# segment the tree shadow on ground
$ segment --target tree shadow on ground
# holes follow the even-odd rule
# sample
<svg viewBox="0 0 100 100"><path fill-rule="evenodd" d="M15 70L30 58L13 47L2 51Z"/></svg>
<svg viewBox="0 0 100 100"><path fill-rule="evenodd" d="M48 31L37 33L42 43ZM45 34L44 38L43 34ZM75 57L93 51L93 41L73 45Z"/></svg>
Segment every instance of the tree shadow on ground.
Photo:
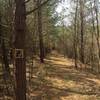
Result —
<svg viewBox="0 0 100 100"><path fill-rule="evenodd" d="M100 98L100 78L98 76L91 73L85 72L86 71L75 70L73 65L62 64L67 60L63 61L62 58L60 61L60 58L56 59L51 58L51 59L46 60L44 67L45 72L46 72L44 77L40 79L38 78L31 80L33 81L32 85L33 91L34 94L36 90L38 95L33 96L32 98L32 95L30 100L64 100L60 98L62 97L66 97L75 95L86 96L90 96L88 97L95 96L95 98ZM78 99L73 99L75 98L71 99L67 99L70 100L79 100ZM58 63L57 65L57 62L61 62L63 63ZM95 100L100 100L98 99L92 99ZM65 100L67 100L66 98ZM85 100L84 98L83 100ZM86 100L88 100L87 98Z"/></svg>

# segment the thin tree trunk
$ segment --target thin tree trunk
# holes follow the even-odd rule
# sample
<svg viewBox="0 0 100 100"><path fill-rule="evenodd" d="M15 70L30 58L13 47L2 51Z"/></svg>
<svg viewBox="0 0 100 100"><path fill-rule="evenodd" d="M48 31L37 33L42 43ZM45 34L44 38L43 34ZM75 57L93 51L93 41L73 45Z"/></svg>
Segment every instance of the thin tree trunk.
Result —
<svg viewBox="0 0 100 100"><path fill-rule="evenodd" d="M5 71L7 75L10 74L9 63L7 55L7 50L6 49L4 37L1 35L3 34L2 30L2 26L0 24L0 39L2 52L3 60L3 62L5 66ZM1 21L1 14L0 16L0 23Z"/></svg>
<svg viewBox="0 0 100 100"><path fill-rule="evenodd" d="M95 21L94 23L93 11L92 6L92 2L90 2L91 4L91 10L92 22L92 48L93 50L91 52L91 65L92 63L91 67L92 65L92 69L93 71L94 63L94 33L96 32L95 29L95 23L94 25Z"/></svg>
<svg viewBox="0 0 100 100"><path fill-rule="evenodd" d="M38 14L38 29L39 39L40 53L40 59L41 63L44 63L44 45L43 40L42 27L42 18L41 5L40 7L41 3L41 0L37 0Z"/></svg>
<svg viewBox="0 0 100 100"><path fill-rule="evenodd" d="M98 9L97 2L98 1L94 0L94 4L96 16L96 24L97 34L96 38L97 36L97 40L98 52L98 73L100 69L100 45L99 41L100 35L99 28L99 24L98 13Z"/></svg>
<svg viewBox="0 0 100 100"><path fill-rule="evenodd" d="M84 0L80 0L80 13L81 25L81 52L80 50L81 56L81 62L84 63Z"/></svg>
<svg viewBox="0 0 100 100"><path fill-rule="evenodd" d="M77 57L78 59L77 52L77 16L78 4L78 0L77 0L76 4L77 2L76 6L75 17L74 30L75 34L74 32L74 52L75 64L75 66L76 70L78 66L77 65Z"/></svg>

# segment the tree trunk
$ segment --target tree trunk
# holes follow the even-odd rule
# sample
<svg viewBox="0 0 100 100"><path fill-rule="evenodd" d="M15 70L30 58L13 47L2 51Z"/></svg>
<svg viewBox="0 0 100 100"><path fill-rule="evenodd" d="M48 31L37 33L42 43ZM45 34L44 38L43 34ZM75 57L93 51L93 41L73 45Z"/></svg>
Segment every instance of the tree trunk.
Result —
<svg viewBox="0 0 100 100"><path fill-rule="evenodd" d="M2 30L2 26L0 24L0 37L1 47L3 59L3 62L5 66L4 70L5 68L6 75L10 74L9 63L7 55L7 50L6 49L4 37L1 35L3 34ZM0 16L0 23L1 21L1 14Z"/></svg>
<svg viewBox="0 0 100 100"><path fill-rule="evenodd" d="M78 0L77 0L76 4L77 2L76 7L75 15L75 19L74 22L75 20L74 27L74 33L75 31L74 36L74 53L75 65L76 70L78 68L77 63L78 56L77 53L78 55L77 50L77 17L78 5Z"/></svg>
<svg viewBox="0 0 100 100"><path fill-rule="evenodd" d="M96 33L97 37L96 35L97 40L98 52L98 73L100 69L100 45L99 41L100 41L99 39L100 37L99 24L99 18L98 20L99 17L98 12L99 14L98 9L99 11L98 7L97 3L98 4L96 0L94 0L94 4L96 17L96 23L97 35Z"/></svg>
<svg viewBox="0 0 100 100"><path fill-rule="evenodd" d="M93 51L92 49L91 51L91 66L93 71L94 63L94 35L96 31L95 30L95 23L93 11L92 4L92 2L90 2L91 4L90 3L91 7L91 11L92 21L92 45L91 43Z"/></svg>
<svg viewBox="0 0 100 100"><path fill-rule="evenodd" d="M14 42L15 50L15 59L16 75L16 100L26 100L26 71L25 56L25 40L26 30L25 32L26 26L26 19L25 12L26 14L25 3L24 4L25 0L15 0L16 4L15 17L15 44ZM19 53L23 56L18 56L17 53Z"/></svg>
<svg viewBox="0 0 100 100"><path fill-rule="evenodd" d="M84 63L84 0L80 0L80 13L81 25L81 52L80 50L81 56L81 62Z"/></svg>
<svg viewBox="0 0 100 100"><path fill-rule="evenodd" d="M41 3L41 0L37 0L38 14L38 29L39 39L40 53L40 59L41 63L44 63L44 45L43 40L42 27L42 18L41 5L40 7Z"/></svg>

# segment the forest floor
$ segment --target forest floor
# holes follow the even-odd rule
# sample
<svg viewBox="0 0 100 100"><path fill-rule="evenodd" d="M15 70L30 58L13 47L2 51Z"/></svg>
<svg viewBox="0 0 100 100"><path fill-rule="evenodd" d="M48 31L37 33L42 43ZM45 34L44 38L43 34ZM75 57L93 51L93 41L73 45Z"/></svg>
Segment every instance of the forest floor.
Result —
<svg viewBox="0 0 100 100"><path fill-rule="evenodd" d="M31 81L30 88L31 86L30 91L31 91L30 98L29 100L100 100L100 74L94 74L87 70L87 71L83 69L79 70L76 70L74 67L74 63L71 59L65 58L61 55L56 53L52 53L46 60L45 58L45 64L41 64L37 63L39 66L39 70L41 70L37 72L38 69L34 67L33 72L34 73L33 78Z"/></svg>
<svg viewBox="0 0 100 100"><path fill-rule="evenodd" d="M53 54L48 55L46 59L45 58L45 63L43 64L40 63L38 58L36 59L34 59L33 65L29 63L27 63L27 89L28 87L27 94L27 100L100 100L100 74L96 74L89 70L87 70L84 68L79 68L77 71L74 67L74 62L72 59L64 58L63 55L61 55L55 52L51 53ZM0 100L14 100L12 99L6 99L2 98L2 94L0 94L1 96ZM2 93L1 89L0 92L1 93ZM30 76L30 78L29 79L29 74ZM28 73L32 73L30 74Z"/></svg>

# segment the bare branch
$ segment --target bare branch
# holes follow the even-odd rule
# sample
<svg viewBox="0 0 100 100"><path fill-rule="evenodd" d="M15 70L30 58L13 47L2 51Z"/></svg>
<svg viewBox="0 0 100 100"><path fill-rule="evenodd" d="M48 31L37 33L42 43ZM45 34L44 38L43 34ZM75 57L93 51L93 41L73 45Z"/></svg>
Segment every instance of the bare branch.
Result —
<svg viewBox="0 0 100 100"><path fill-rule="evenodd" d="M27 1L24 2L27 3L31 0L27 0Z"/></svg>
<svg viewBox="0 0 100 100"><path fill-rule="evenodd" d="M9 28L9 26L5 24L1 24L0 22L0 26L7 28Z"/></svg>
<svg viewBox="0 0 100 100"><path fill-rule="evenodd" d="M50 0L47 0L44 2L38 7L37 7L30 11L26 12L26 15L28 15L34 12L38 9L39 9L39 7L41 7L48 3Z"/></svg>

